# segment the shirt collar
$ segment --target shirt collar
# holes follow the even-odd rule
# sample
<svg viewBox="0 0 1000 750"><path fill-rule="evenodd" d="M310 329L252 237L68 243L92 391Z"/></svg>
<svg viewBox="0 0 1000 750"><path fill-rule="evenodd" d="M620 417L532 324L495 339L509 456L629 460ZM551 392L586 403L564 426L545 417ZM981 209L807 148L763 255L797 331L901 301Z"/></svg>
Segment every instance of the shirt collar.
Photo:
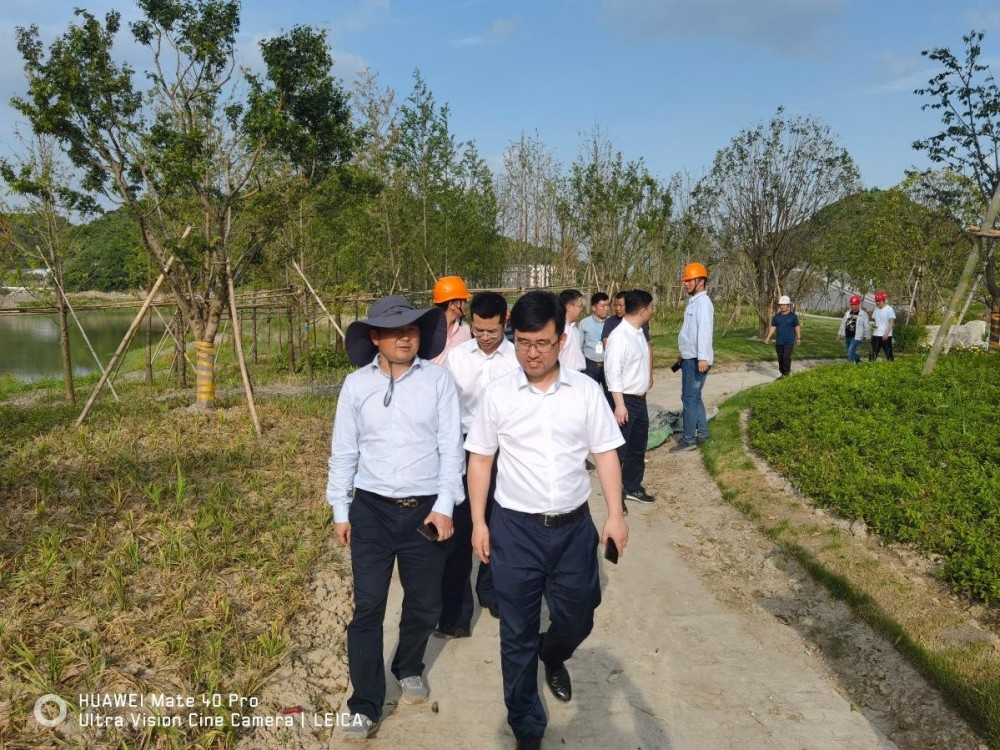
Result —
<svg viewBox="0 0 1000 750"><path fill-rule="evenodd" d="M425 362L417 355L414 359L409 369L402 375L396 378L396 381L404 377L416 368L421 369ZM388 378L383 372L382 374L378 364L379 354L377 352L368 367L373 374L377 372Z"/></svg>
<svg viewBox="0 0 1000 750"><path fill-rule="evenodd" d="M539 393L543 393L540 391L528 381L525 373L523 367L519 367L517 371L518 390L529 388L535 392ZM560 362L558 366L557 378L551 390L544 393L555 393L562 385L571 386L565 377L565 369Z"/></svg>
<svg viewBox="0 0 1000 750"><path fill-rule="evenodd" d="M487 356L479 346L478 341L474 339L475 345L472 351L479 356L488 359L498 356L502 358L506 358L514 352L513 346L504 335L500 344L496 350Z"/></svg>

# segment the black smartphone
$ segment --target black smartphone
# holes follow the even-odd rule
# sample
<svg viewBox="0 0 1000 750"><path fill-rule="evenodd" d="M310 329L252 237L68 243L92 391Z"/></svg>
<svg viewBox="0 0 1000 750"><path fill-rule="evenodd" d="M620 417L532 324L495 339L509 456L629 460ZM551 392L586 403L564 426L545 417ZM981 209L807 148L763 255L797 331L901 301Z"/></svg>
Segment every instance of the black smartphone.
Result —
<svg viewBox="0 0 1000 750"><path fill-rule="evenodd" d="M605 545L604 558L613 564L618 564L619 552L615 541L609 537Z"/></svg>
<svg viewBox="0 0 1000 750"><path fill-rule="evenodd" d="M428 540L434 542L438 540L439 536L438 528L432 523L428 523L422 524L418 527L418 532Z"/></svg>
<svg viewBox="0 0 1000 750"><path fill-rule="evenodd" d="M678 359L670 368L672 372L676 372L681 369L682 363L680 359Z"/></svg>

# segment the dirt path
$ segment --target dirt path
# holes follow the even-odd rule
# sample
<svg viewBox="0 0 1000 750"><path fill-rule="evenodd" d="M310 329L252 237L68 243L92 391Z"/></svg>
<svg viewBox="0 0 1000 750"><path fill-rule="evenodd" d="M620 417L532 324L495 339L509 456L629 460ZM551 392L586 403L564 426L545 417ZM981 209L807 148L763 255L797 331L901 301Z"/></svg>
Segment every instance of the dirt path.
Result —
<svg viewBox="0 0 1000 750"><path fill-rule="evenodd" d="M597 612L595 630L568 665L575 683L572 703L558 704L541 688L550 720L544 747L676 749L699 748L979 748L979 741L893 649L829 595L723 499L695 452L671 456L662 448L649 454L646 487L660 499L652 506L630 505L631 544L618 567L602 563L603 603ZM433 700L426 706L395 706L398 690L390 685L386 713L373 748L511 748L515 743L506 725L502 696L497 620L477 614L471 638L447 642L431 637L425 662ZM339 560L317 571L313 586L315 609L297 624L298 654L262 692L261 715L304 708L296 727L262 730L241 742L241 748L340 748L337 732L321 725L337 722L322 713L342 711L347 687L343 629L350 616L349 582L338 576ZM716 404L736 391L775 379L773 364L712 374L706 383L706 402ZM669 408L679 408L679 377L663 370L649 400ZM402 594L394 579L386 620L386 657L391 657ZM603 499L595 477L594 514L598 524L604 518Z"/></svg>

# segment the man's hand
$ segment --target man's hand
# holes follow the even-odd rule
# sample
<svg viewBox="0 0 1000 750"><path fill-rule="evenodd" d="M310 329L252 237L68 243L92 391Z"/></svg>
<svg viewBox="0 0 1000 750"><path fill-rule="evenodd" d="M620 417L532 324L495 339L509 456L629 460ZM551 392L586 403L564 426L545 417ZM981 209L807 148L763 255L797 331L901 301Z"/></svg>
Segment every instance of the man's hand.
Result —
<svg viewBox="0 0 1000 750"><path fill-rule="evenodd" d="M350 522L346 522L342 523L334 523L335 536L341 545L350 548L351 544L351 526Z"/></svg>
<svg viewBox="0 0 1000 750"><path fill-rule="evenodd" d="M475 553L482 563L489 564L490 550L489 530L485 523L473 526L472 535L472 546Z"/></svg>
<svg viewBox="0 0 1000 750"><path fill-rule="evenodd" d="M709 363L705 360L698 360L698 371L701 373L707 373L710 368Z"/></svg>
<svg viewBox="0 0 1000 750"><path fill-rule="evenodd" d="M438 512L431 511L423 522L425 524L432 523L438 530L437 542L443 542L452 536L454 532L453 522L452 518Z"/></svg>
<svg viewBox="0 0 1000 750"><path fill-rule="evenodd" d="M766 345L770 343L770 339L769 338L765 338L762 343Z"/></svg>
<svg viewBox="0 0 1000 750"><path fill-rule="evenodd" d="M613 540L618 549L619 557L623 556L628 542L629 533L627 524L622 516L609 517L605 523L601 536L601 540L602 544L606 544L609 537Z"/></svg>
<svg viewBox="0 0 1000 750"><path fill-rule="evenodd" d="M623 405L619 405L621 406L616 406L614 411L615 417L619 426L624 426L628 420L628 413L627 408Z"/></svg>
<svg viewBox="0 0 1000 750"><path fill-rule="evenodd" d="M891 338L891 334L885 334L881 337L884 341L889 339Z"/></svg>

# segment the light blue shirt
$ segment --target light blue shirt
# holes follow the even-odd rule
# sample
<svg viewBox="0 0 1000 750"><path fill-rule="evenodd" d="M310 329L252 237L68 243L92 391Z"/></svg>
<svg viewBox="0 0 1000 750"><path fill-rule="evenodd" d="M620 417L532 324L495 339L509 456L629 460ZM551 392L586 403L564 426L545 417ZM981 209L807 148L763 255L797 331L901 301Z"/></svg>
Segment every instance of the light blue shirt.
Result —
<svg viewBox="0 0 1000 750"><path fill-rule="evenodd" d="M685 313L684 320L678 338L678 343L680 355L683 359L691 359L704 360L711 366L714 361L713 342L714 306L706 292L702 291L690 297Z"/></svg>
<svg viewBox="0 0 1000 750"><path fill-rule="evenodd" d="M590 315L578 324L578 328L581 334L583 341L583 353L585 358L593 361L602 362L604 358L603 347L599 353L597 349L601 344L604 325L607 319L603 320L598 320L595 315Z"/></svg>
<svg viewBox="0 0 1000 750"><path fill-rule="evenodd" d="M444 368L417 357L407 372L396 378L391 403L386 407L383 402L391 380L379 369L377 354L372 363L359 369L345 378L338 400L334 424L326 496L333 509L335 523L347 522L353 487L393 498L401 498L416 495L438 495L432 510L451 517L454 506L464 500L462 477L464 460L458 395L452 377Z"/></svg>

